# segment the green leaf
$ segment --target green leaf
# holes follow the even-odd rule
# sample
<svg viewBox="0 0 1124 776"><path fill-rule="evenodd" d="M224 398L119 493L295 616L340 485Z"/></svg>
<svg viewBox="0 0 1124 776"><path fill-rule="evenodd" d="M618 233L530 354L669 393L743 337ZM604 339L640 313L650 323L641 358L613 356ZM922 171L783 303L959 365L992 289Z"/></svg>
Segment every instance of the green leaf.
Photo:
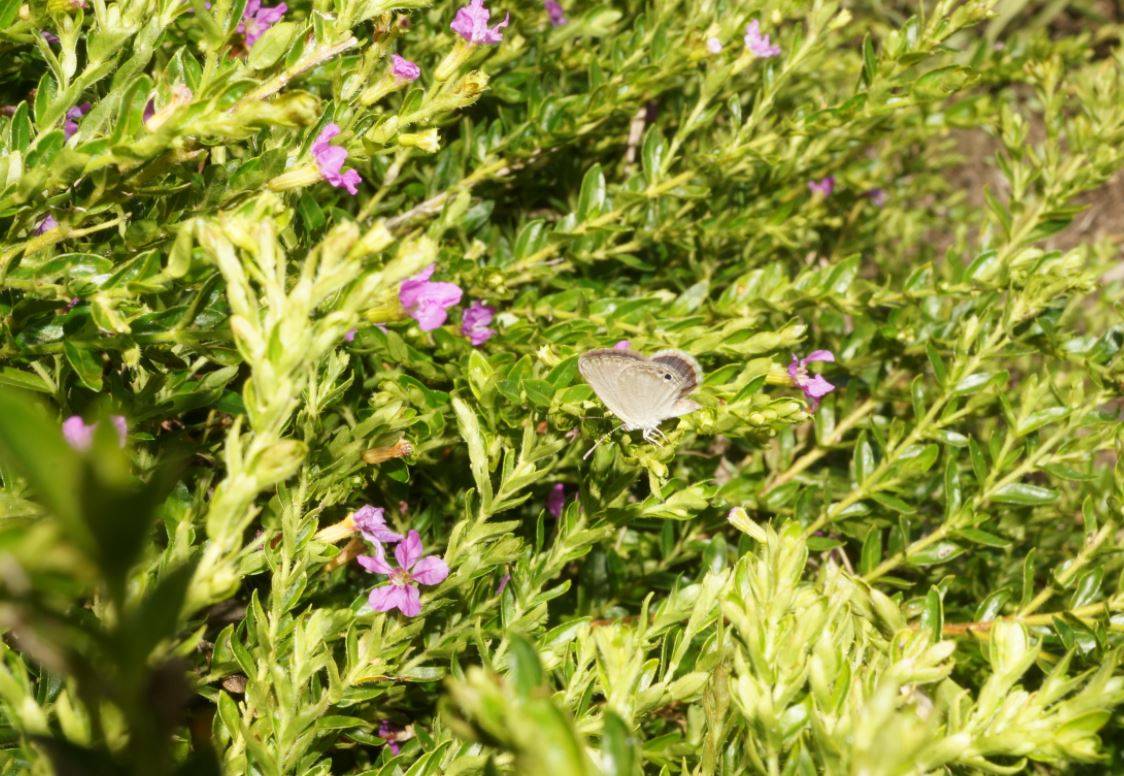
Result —
<svg viewBox="0 0 1124 776"><path fill-rule="evenodd" d="M963 554L964 550L959 544L949 541L939 541L909 555L908 559L911 564L917 566L928 566L947 562Z"/></svg>
<svg viewBox="0 0 1124 776"><path fill-rule="evenodd" d="M603 729L601 747L602 756L601 760L602 772L607 776L639 776L640 770L636 739L623 720L611 710L606 710L603 715Z"/></svg>
<svg viewBox="0 0 1124 776"><path fill-rule="evenodd" d="M493 492L490 477L491 468L485 441L475 412L460 397L453 397L452 402L461 436L467 444L471 470L478 494L481 499L481 508L487 513L493 501Z"/></svg>
<svg viewBox="0 0 1124 776"><path fill-rule="evenodd" d="M874 80L877 69L877 61L871 36L868 32L864 37L862 45L863 66L862 73L862 82L869 86Z"/></svg>
<svg viewBox="0 0 1124 776"><path fill-rule="evenodd" d="M958 466L955 458L949 458L946 465L944 475L944 487L945 513L946 519L950 518L958 512L962 504L962 493Z"/></svg>
<svg viewBox="0 0 1124 776"><path fill-rule="evenodd" d="M176 635L188 589L193 577L197 563L197 558L191 558L187 562L163 571L159 579L144 599L130 609L123 618L120 642L118 649L128 656L126 663L142 669L146 666L152 649L160 642Z"/></svg>
<svg viewBox="0 0 1124 776"><path fill-rule="evenodd" d="M55 100L57 93L57 83L49 72L45 72L40 79L36 92L34 102L34 120L39 131L44 132L48 127L46 118L50 112L51 103Z"/></svg>
<svg viewBox="0 0 1124 776"><path fill-rule="evenodd" d="M854 450L852 462L854 477L857 484L861 485L875 468L874 453L865 431L860 434Z"/></svg>
<svg viewBox="0 0 1124 776"><path fill-rule="evenodd" d="M79 498L82 465L78 454L66 444L61 434L59 422L48 418L39 405L28 398L9 389L0 389L0 456L8 466L27 481L38 501L62 523L69 538L89 549L91 537L83 521Z"/></svg>
<svg viewBox="0 0 1124 776"><path fill-rule="evenodd" d="M877 527L872 527L868 532L863 542L859 566L861 574L867 574L879 565L883 559L882 546L882 530Z"/></svg>
<svg viewBox="0 0 1124 776"><path fill-rule="evenodd" d="M102 366L94 352L91 348L84 347L69 339L63 341L63 348L67 361L75 371L81 382L92 391L101 392L103 384Z"/></svg>
<svg viewBox="0 0 1124 776"><path fill-rule="evenodd" d="M0 385L23 390L29 390L49 394L53 393L54 388L45 381L42 376L36 373L30 373L10 367L2 367L0 371Z"/></svg>
<svg viewBox="0 0 1124 776"><path fill-rule="evenodd" d="M11 149L15 151L23 151L28 148L33 132L27 102L20 102L12 115L9 129Z"/></svg>
<svg viewBox="0 0 1124 776"><path fill-rule="evenodd" d="M957 531L957 536L964 538L975 543L987 546L999 548L1007 548L1012 543L1008 540L985 531L974 528L965 528Z"/></svg>
<svg viewBox="0 0 1124 776"><path fill-rule="evenodd" d="M600 164L595 164L586 172L582 182L576 210L577 218L579 222L585 221L588 217L598 214L606 201L606 181Z"/></svg>
<svg viewBox="0 0 1124 776"><path fill-rule="evenodd" d="M5 29L9 27L18 13L21 0L0 0L0 29Z"/></svg>
<svg viewBox="0 0 1124 776"><path fill-rule="evenodd" d="M250 49L247 59L249 66L256 70L263 70L272 67L288 50L294 39L304 26L293 22L283 21L275 24L258 39Z"/></svg>
<svg viewBox="0 0 1124 776"><path fill-rule="evenodd" d="M524 698L528 697L537 689L543 685L545 678L542 666L534 647L528 639L513 632L509 637L510 646L508 656L509 671L512 683L517 693Z"/></svg>
<svg viewBox="0 0 1124 776"><path fill-rule="evenodd" d="M926 353L932 367L937 383L942 386L947 382L947 369L943 360L931 341L926 343Z"/></svg>
<svg viewBox="0 0 1124 776"><path fill-rule="evenodd" d="M961 379L956 385L953 390L953 395L960 396L975 392L990 381L994 375L988 372L979 372L967 376Z"/></svg>
<svg viewBox="0 0 1124 776"><path fill-rule="evenodd" d="M929 632L931 638L934 642L942 640L944 616L942 596L936 588L932 586L927 593L920 620L920 628Z"/></svg>
<svg viewBox="0 0 1124 776"><path fill-rule="evenodd" d="M1051 503L1058 498L1058 494L1049 488L1023 483L1009 483L997 489L991 496L990 500L1003 504L1034 506L1042 505Z"/></svg>

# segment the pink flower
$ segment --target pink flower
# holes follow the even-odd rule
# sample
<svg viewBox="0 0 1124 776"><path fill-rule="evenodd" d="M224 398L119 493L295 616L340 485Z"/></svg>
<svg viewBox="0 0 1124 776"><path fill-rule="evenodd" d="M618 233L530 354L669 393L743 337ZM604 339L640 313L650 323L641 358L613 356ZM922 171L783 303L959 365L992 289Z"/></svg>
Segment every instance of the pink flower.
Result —
<svg viewBox="0 0 1124 776"><path fill-rule="evenodd" d="M64 421L61 428L65 440L75 451L84 452L89 450L92 445L94 433L97 423L86 424L80 416L74 415ZM110 416L110 421L117 431L119 446L124 447L127 440L127 423L125 418L120 415Z"/></svg>
<svg viewBox="0 0 1124 776"><path fill-rule="evenodd" d="M458 9L454 19L450 26L452 30L458 34L466 41L473 44L499 44L502 40L501 30L508 26L510 14L507 14L502 22L491 28L487 26L491 13L484 5L484 0L470 0L469 4Z"/></svg>
<svg viewBox="0 0 1124 776"><path fill-rule="evenodd" d="M403 81L411 82L420 77L421 71L419 66L415 63L402 57L397 54L392 54L392 61L391 72L397 78Z"/></svg>
<svg viewBox="0 0 1124 776"><path fill-rule="evenodd" d="M447 309L456 305L461 301L462 290L456 284L445 282L430 282L429 279L435 271L435 265L431 264L419 274L402 283L399 290L399 300L406 312L417 321L422 331L430 331L443 325L447 319Z"/></svg>
<svg viewBox="0 0 1124 776"><path fill-rule="evenodd" d="M396 546L395 552L398 568L391 566L385 559L381 543L375 545L376 556L360 556L356 559L366 571L386 575L389 579L389 584L374 588L369 595L368 604L374 611L386 612L396 608L409 618L421 613L420 593L417 584L430 586L438 584L448 577L449 569L441 558L434 556L422 557L423 549L419 534L416 530L410 530L403 541Z"/></svg>
<svg viewBox="0 0 1124 776"><path fill-rule="evenodd" d="M496 594L498 595L502 594L511 579L511 574L504 574L497 586Z"/></svg>
<svg viewBox="0 0 1124 776"><path fill-rule="evenodd" d="M543 4L545 9L548 14L550 22L554 27L565 25L568 21L565 17L563 8L557 0L544 0Z"/></svg>
<svg viewBox="0 0 1124 776"><path fill-rule="evenodd" d="M556 483L552 488L547 498L547 508L549 513L555 518L559 518L564 510L566 500L565 489L563 483Z"/></svg>
<svg viewBox="0 0 1124 776"><path fill-rule="evenodd" d="M246 48L251 48L263 34L282 18L287 11L287 5L283 3L271 8L263 7L260 0L248 0L243 13L242 19L237 28L238 32L243 35Z"/></svg>
<svg viewBox="0 0 1124 776"><path fill-rule="evenodd" d="M872 204L880 208L884 206L887 200L887 196L885 192L882 188L875 188L868 191L867 194Z"/></svg>
<svg viewBox="0 0 1124 776"><path fill-rule="evenodd" d="M387 746L394 755L400 754L400 747L397 742L399 735L403 732L402 728L395 725L384 719L380 723L377 733L378 736L386 741Z"/></svg>
<svg viewBox="0 0 1124 776"><path fill-rule="evenodd" d="M631 345L630 340L621 340L614 344L613 347L615 349L630 349Z"/></svg>
<svg viewBox="0 0 1124 776"><path fill-rule="evenodd" d="M494 317L495 309L482 303L478 300L473 302L463 314L461 332L475 346L479 346L492 337L497 332L489 327Z"/></svg>
<svg viewBox="0 0 1124 776"><path fill-rule="evenodd" d="M716 37L712 37L707 38L706 44L708 51L713 54L717 54L721 53L723 46L720 40Z"/></svg>
<svg viewBox="0 0 1124 776"><path fill-rule="evenodd" d="M361 179L357 171L351 169L341 172L342 167L347 158L347 152L345 148L339 146L331 145L330 141L340 133L340 127L334 123L329 123L315 140L312 146L312 155L321 174L332 186L345 189L350 195L356 195Z"/></svg>
<svg viewBox="0 0 1124 776"><path fill-rule="evenodd" d="M344 340L348 342L353 342L357 334L357 329L353 327L347 331L344 335Z"/></svg>
<svg viewBox="0 0 1124 776"><path fill-rule="evenodd" d="M40 235L57 228L58 224L57 220L52 215L48 214L37 226L34 231L35 235Z"/></svg>
<svg viewBox="0 0 1124 776"><path fill-rule="evenodd" d="M352 521L364 539L373 544L398 542L402 540L402 535L392 531L387 527L385 519L385 512L384 508L365 505L351 514Z"/></svg>
<svg viewBox="0 0 1124 776"><path fill-rule="evenodd" d="M834 390L835 386L819 375L810 376L807 369L807 365L813 362L834 362L835 358L832 352L825 350L814 350L807 357L800 359L793 355L787 371L794 384L802 390L811 407L811 411L815 412L819 405L821 398Z"/></svg>
<svg viewBox="0 0 1124 776"><path fill-rule="evenodd" d="M825 198L831 195L835 186L835 180L833 176L828 176L818 181L812 180L807 183L810 192L814 195L818 194Z"/></svg>
<svg viewBox="0 0 1124 776"><path fill-rule="evenodd" d="M77 132L79 127L78 122L84 115L90 111L92 105L88 102L84 102L78 106L70 108L67 112L63 127L64 131L64 136L68 139Z"/></svg>
<svg viewBox="0 0 1124 776"><path fill-rule="evenodd" d="M118 443L120 447L124 447L126 443L128 430L127 422L124 416L120 415L114 415L110 417L110 421L117 431L118 439Z"/></svg>
<svg viewBox="0 0 1124 776"><path fill-rule="evenodd" d="M746 46L755 57L760 58L771 58L777 56L781 53L781 49L777 46L772 44L768 35L763 35L760 31L760 26L758 20L753 20L747 25L744 39Z"/></svg>
<svg viewBox="0 0 1124 776"><path fill-rule="evenodd" d="M54 45L58 44L60 40L57 35L49 31L43 31L40 36L49 44Z"/></svg>

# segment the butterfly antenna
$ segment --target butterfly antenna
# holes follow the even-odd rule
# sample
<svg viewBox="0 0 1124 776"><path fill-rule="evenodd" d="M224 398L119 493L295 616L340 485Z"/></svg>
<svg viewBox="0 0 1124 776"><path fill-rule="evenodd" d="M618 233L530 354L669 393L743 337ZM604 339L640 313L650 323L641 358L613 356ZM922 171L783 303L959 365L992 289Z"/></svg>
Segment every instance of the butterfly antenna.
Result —
<svg viewBox="0 0 1124 776"><path fill-rule="evenodd" d="M583 456L582 461L587 460L598 447L608 438L614 433L621 428L623 424L622 424L615 427L601 436L587 452Z"/></svg>

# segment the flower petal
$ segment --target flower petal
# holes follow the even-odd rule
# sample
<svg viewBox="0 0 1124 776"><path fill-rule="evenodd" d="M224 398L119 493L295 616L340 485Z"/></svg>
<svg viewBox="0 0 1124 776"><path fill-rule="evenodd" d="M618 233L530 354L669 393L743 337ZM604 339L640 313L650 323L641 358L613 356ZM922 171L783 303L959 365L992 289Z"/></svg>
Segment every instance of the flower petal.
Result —
<svg viewBox="0 0 1124 776"><path fill-rule="evenodd" d="M408 570L423 556L423 549L419 533L415 530L410 530L407 535L404 541L400 542L395 549L395 556L401 568Z"/></svg>
<svg viewBox="0 0 1124 776"><path fill-rule="evenodd" d="M835 386L829 382L820 375L814 375L806 384L801 387L808 398L818 399L826 395L834 390Z"/></svg>
<svg viewBox="0 0 1124 776"><path fill-rule="evenodd" d="M804 363L819 362L835 362L835 355L830 351L821 349L813 351L806 357L803 360Z"/></svg>
<svg viewBox="0 0 1124 776"><path fill-rule="evenodd" d="M438 556L428 556L418 561L411 570L411 577L421 584L429 586L436 585L445 580L449 574L449 569L446 563Z"/></svg>
<svg viewBox="0 0 1124 776"><path fill-rule="evenodd" d="M86 424L80 416L74 415L66 419L62 425L62 433L67 443L74 449L81 452L87 450L91 447L93 439L94 424Z"/></svg>
<svg viewBox="0 0 1124 776"><path fill-rule="evenodd" d="M386 612L396 608L402 609L403 604L408 596L403 592L408 589L397 585L389 584L372 589L368 598L368 604L372 610L379 612Z"/></svg>
<svg viewBox="0 0 1124 776"><path fill-rule="evenodd" d="M415 586L410 585L400 588L402 592L398 600L398 609L405 615L409 617L417 616L421 611L420 594L419 589Z"/></svg>
<svg viewBox="0 0 1124 776"><path fill-rule="evenodd" d="M792 380L798 384L800 380L799 375L801 364L800 360L795 355L791 355L791 360L787 368L787 373Z"/></svg>
<svg viewBox="0 0 1124 776"><path fill-rule="evenodd" d="M357 557L357 561L367 572L389 575L395 570L384 558L381 545L376 544L376 555L361 555Z"/></svg>

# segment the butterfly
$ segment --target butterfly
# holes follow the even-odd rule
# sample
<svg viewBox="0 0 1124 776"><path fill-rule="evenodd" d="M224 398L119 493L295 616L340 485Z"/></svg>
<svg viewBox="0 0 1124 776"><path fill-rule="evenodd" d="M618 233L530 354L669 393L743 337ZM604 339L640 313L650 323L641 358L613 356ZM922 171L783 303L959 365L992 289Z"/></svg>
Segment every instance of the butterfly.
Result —
<svg viewBox="0 0 1124 776"><path fill-rule="evenodd" d="M701 382L703 375L701 367L693 356L680 350L662 350L649 357L627 349L605 348L588 351L580 356L578 362L579 371L608 409L621 420L625 430L642 430L644 440L656 442L655 435L664 436L658 427L663 420L682 416L701 408L699 404L688 397Z"/></svg>

